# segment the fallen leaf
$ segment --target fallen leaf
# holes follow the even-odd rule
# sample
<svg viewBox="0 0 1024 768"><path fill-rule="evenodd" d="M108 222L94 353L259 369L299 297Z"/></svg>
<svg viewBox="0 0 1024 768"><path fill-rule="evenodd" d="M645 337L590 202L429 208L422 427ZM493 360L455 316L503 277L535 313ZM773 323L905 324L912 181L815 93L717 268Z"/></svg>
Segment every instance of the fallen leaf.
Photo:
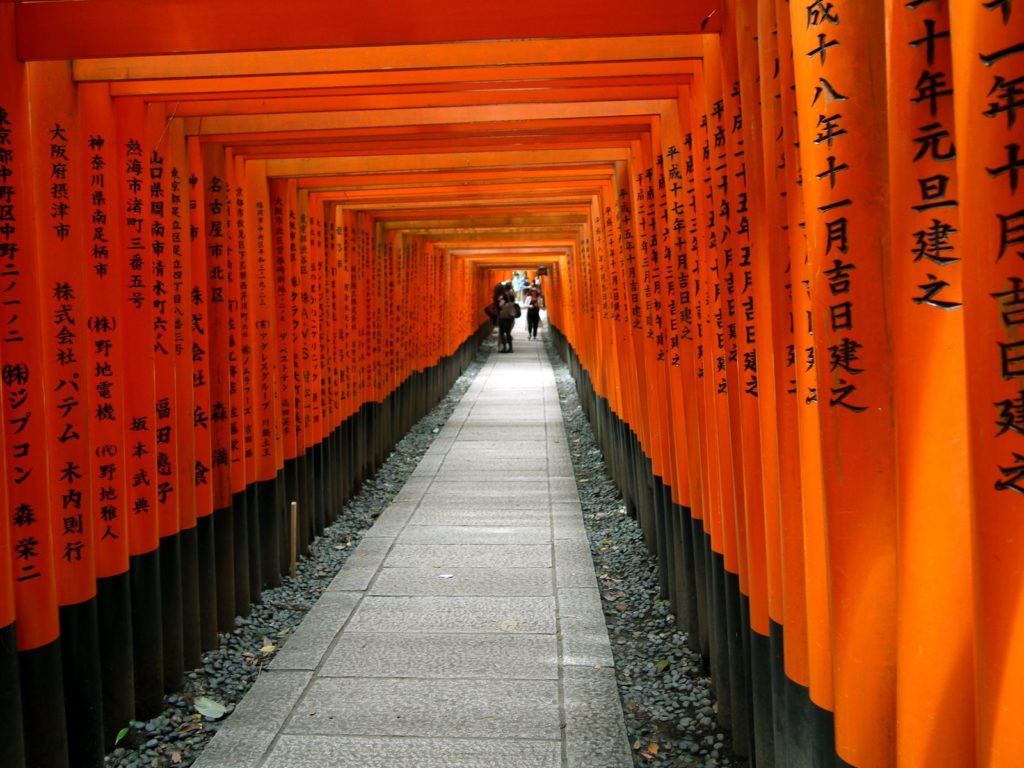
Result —
<svg viewBox="0 0 1024 768"><path fill-rule="evenodd" d="M615 606L616 609L621 612L625 612L628 608L628 606L624 603L616 603Z"/></svg>
<svg viewBox="0 0 1024 768"><path fill-rule="evenodd" d="M519 624L518 620L509 619L502 622L500 626L500 630L507 632L513 632L518 628Z"/></svg>
<svg viewBox="0 0 1024 768"><path fill-rule="evenodd" d="M175 751L171 753L170 758L171 763L176 765L181 763L182 759L181 752Z"/></svg>
<svg viewBox="0 0 1024 768"><path fill-rule="evenodd" d="M197 711L204 716L215 720L219 719L225 715L226 709L224 705L210 698L201 696L194 699L194 706Z"/></svg>
<svg viewBox="0 0 1024 768"><path fill-rule="evenodd" d="M266 654L266 653L270 653L277 649L274 644L268 642L261 647L261 651Z"/></svg>
<svg viewBox="0 0 1024 768"><path fill-rule="evenodd" d="M666 659L662 659L657 662L656 667L656 671L659 673L663 672L669 665L670 662Z"/></svg>
<svg viewBox="0 0 1024 768"><path fill-rule="evenodd" d="M648 745L647 751L653 755L657 755L660 750L659 744L653 742Z"/></svg>

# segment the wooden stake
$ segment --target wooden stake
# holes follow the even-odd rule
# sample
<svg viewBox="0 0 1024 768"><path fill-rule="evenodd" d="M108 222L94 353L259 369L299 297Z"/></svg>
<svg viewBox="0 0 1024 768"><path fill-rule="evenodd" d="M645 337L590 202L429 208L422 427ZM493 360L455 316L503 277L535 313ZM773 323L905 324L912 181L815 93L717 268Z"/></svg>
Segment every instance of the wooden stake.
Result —
<svg viewBox="0 0 1024 768"><path fill-rule="evenodd" d="M298 506L296 501L292 501L290 507L290 540L291 544L290 551L290 574L293 579L296 575L297 549L297 508Z"/></svg>

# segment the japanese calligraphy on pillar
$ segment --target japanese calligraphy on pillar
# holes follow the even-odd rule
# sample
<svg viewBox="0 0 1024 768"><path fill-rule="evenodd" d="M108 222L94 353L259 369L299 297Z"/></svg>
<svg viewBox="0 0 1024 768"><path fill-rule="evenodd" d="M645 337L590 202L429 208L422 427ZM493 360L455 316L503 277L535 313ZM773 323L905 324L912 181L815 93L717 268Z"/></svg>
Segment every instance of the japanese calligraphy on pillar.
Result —
<svg viewBox="0 0 1024 768"><path fill-rule="evenodd" d="M116 573L125 542L125 460L121 332L119 306L110 302L111 281L120 281L120 264L112 265L110 249L116 234L110 224L108 196L110 148L104 134L91 133L87 140L90 213L89 241L90 257L87 266L87 292L89 311L85 326L89 342L88 386L92 421L90 427L93 508L98 518L94 521L98 534L98 574L102 577Z"/></svg>
<svg viewBox="0 0 1024 768"><path fill-rule="evenodd" d="M175 433L175 396L173 309L173 283L167 261L167 219L165 165L165 157L154 149L148 159L150 244L153 261L152 269L153 341L156 360L156 400L154 433L156 448L156 499L162 513L160 519L162 536L178 531L177 517Z"/></svg>
<svg viewBox="0 0 1024 768"><path fill-rule="evenodd" d="M26 121L13 114L0 102L0 328L0 351L3 359L0 375L3 391L3 414L6 439L4 460L8 496L7 521L11 528L11 543L18 621L18 645L20 649L39 647L53 640L58 634L53 559L49 516L46 453L47 436L45 427L43 361L41 357L39 303L36 280L31 268L31 226L28 211L30 205L19 166L28 161ZM21 89L23 82L15 82L15 94ZM1 74L0 86L8 85Z"/></svg>
<svg viewBox="0 0 1024 768"><path fill-rule="evenodd" d="M225 182L220 175L214 174L206 178L204 200L207 282L207 294L204 298L201 285L197 285L192 294L193 312L193 323L202 327L202 312L205 307L209 322L208 347L202 347L202 334L194 334L193 361L201 377L204 362L208 361L210 400L209 420L211 425L211 468L214 478L214 509L227 508L231 499L230 446L232 440L230 418L230 378L228 369L233 352L229 351L227 360L209 355L210 349L225 349L229 347L228 324L228 290L227 247L225 227L227 212ZM196 386L204 385L201 379Z"/></svg>
<svg viewBox="0 0 1024 768"><path fill-rule="evenodd" d="M50 289L47 305L51 321L46 324L50 337L48 345L47 388L50 393L50 437L53 442L50 451L56 481L51 498L56 515L54 528L55 546L62 560L59 594L62 604L87 599L92 591L92 519L86 515L89 505L87 403L85 338L78 323L84 316L83 267L75 247L77 237L72 242L71 179L72 171L66 130L58 122L41 138L42 151L49 160L49 225L40 234L40 244L48 249L49 257L40 268Z"/></svg>
<svg viewBox="0 0 1024 768"><path fill-rule="evenodd" d="M797 51L813 64L816 82L809 103L799 105L814 117L816 127L813 142L819 150L815 157L821 161L808 170L818 183L814 197L819 215L807 224L821 228L814 235L814 241L823 243L823 254L814 254L829 266L824 272L830 299L827 309L825 336L833 342L826 347L829 354L828 367L833 374L828 401L829 408L841 408L857 415L868 410L868 404L858 392L858 380L866 373L861 352L864 344L859 334L859 313L855 313L855 302L858 265L851 257L851 207L866 204L849 196L849 183L844 183L857 160L846 152L847 138L852 127L844 116L844 106L851 98L844 93L846 79L852 77L852 72L836 67L829 53L842 43L842 27L839 13L833 4L819 0L806 6L806 26L815 45L808 51Z"/></svg>
<svg viewBox="0 0 1024 768"><path fill-rule="evenodd" d="M638 330L642 329L642 308L638 275L636 246L634 238L634 224L633 211L628 188L622 188L619 193L618 208L620 223L620 231L622 239L621 250L624 256L626 282L626 293L628 304L628 319L633 329Z"/></svg>

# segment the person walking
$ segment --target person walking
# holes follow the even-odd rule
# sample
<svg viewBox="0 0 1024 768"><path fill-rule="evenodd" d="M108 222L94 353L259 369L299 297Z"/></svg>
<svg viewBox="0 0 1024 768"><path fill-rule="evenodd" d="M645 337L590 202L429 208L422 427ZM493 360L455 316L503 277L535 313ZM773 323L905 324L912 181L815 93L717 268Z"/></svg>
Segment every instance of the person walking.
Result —
<svg viewBox="0 0 1024 768"><path fill-rule="evenodd" d="M498 352L509 353L513 352L512 343L512 330L514 326L516 318L520 315L521 311L518 305L511 296L506 296L500 303L498 318L499 340L499 347Z"/></svg>
<svg viewBox="0 0 1024 768"><path fill-rule="evenodd" d="M540 320L541 299L538 291L534 290L527 290L527 295L525 301L527 309L526 315L527 321L528 338L536 341Z"/></svg>

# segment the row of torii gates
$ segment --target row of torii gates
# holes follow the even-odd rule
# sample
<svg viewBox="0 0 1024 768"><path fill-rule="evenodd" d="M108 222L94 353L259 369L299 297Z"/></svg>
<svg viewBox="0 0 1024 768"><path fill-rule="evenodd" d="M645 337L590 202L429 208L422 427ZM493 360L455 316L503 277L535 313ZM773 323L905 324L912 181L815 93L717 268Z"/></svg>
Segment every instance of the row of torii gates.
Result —
<svg viewBox="0 0 1024 768"><path fill-rule="evenodd" d="M5 518L0 533L0 765L97 766L120 725L158 712L163 696L282 570L290 543L282 512L288 499L301 498L303 548L416 417L442 394L484 332L491 285L514 267L548 266L549 315L662 569L681 624L709 660L724 722L756 765L1024 766L1024 192L1020 188L1024 85L1024 10L1009 0L693 0L682 2L387 3L59 0L0 4L0 310Z"/></svg>

